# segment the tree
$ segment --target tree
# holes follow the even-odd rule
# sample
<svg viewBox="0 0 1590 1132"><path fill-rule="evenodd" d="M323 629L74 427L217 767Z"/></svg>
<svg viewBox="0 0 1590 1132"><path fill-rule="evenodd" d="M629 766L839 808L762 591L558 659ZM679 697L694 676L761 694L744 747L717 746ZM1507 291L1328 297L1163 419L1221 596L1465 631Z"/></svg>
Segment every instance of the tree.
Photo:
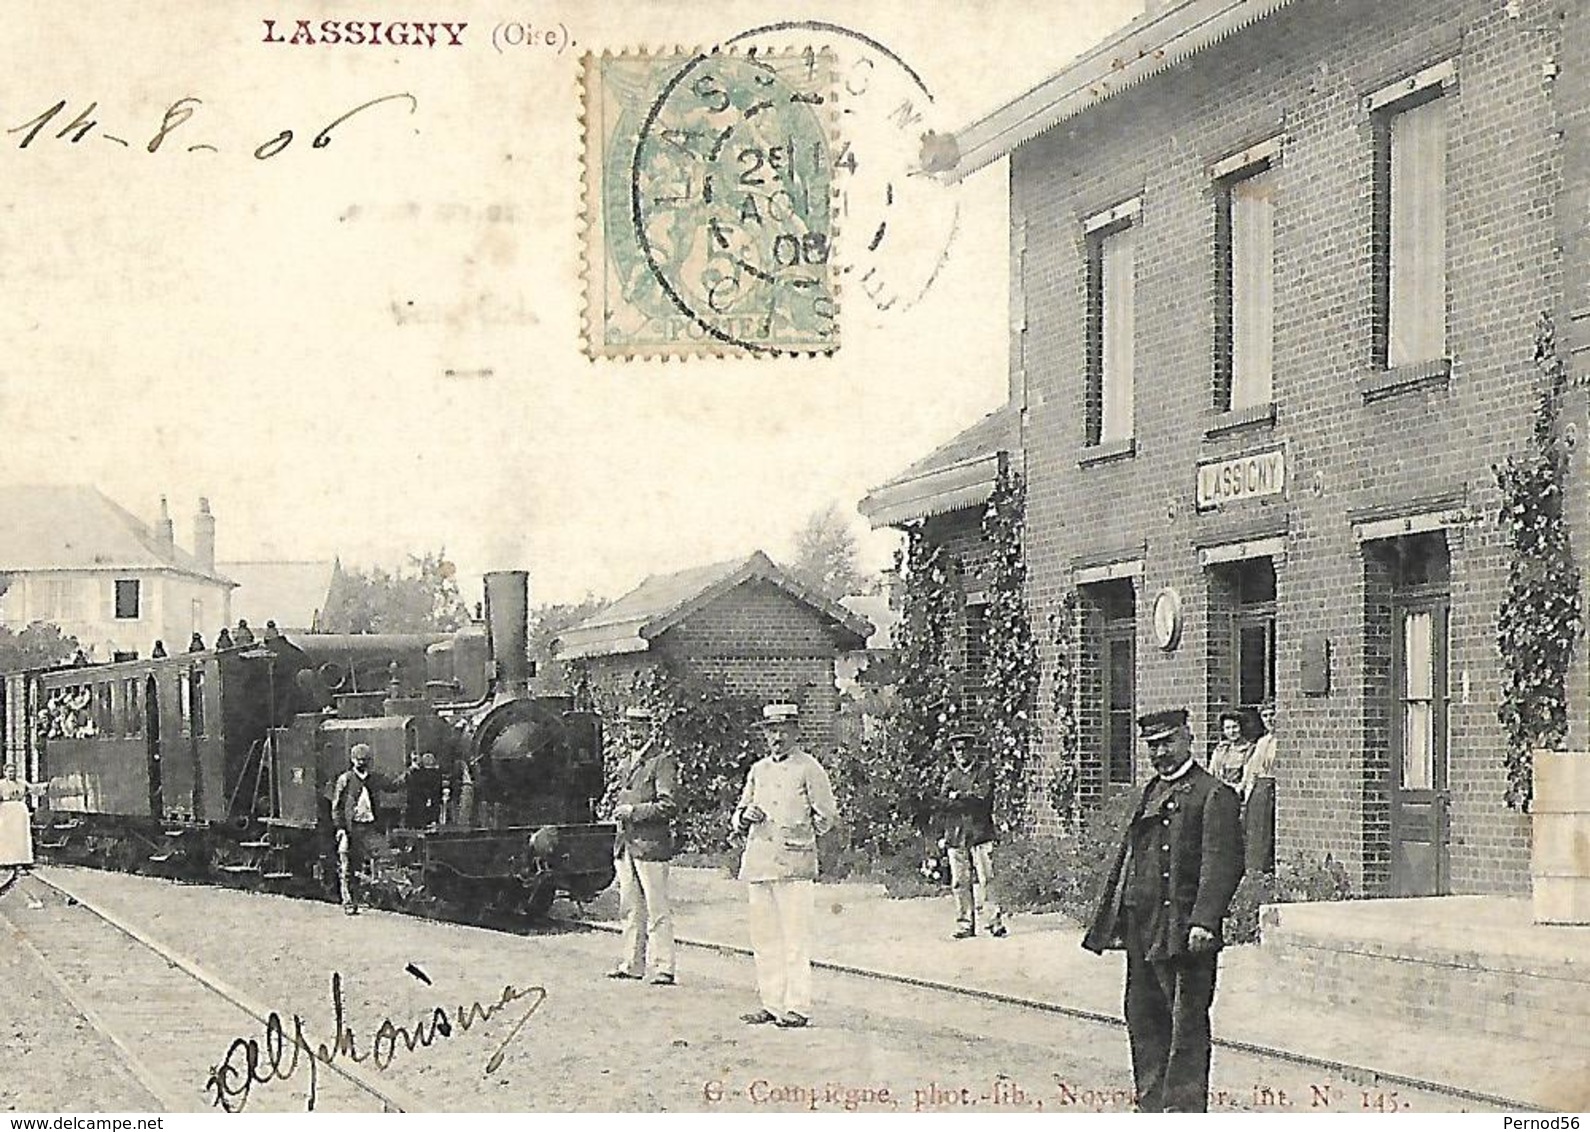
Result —
<svg viewBox="0 0 1590 1132"><path fill-rule="evenodd" d="M795 536L793 560L789 568L792 575L805 584L834 598L877 590L877 580L869 578L860 568L857 540L849 522L833 502L811 514Z"/></svg>
<svg viewBox="0 0 1590 1132"><path fill-rule="evenodd" d="M0 626L0 672L9 672L67 663L79 649L79 643L75 637L63 633L54 623L34 621L19 632Z"/></svg>
<svg viewBox="0 0 1590 1132"><path fill-rule="evenodd" d="M447 632L467 624L470 612L459 591L454 564L446 559L444 550L408 556L406 568L395 573L378 566L348 570L337 563L322 620L324 631L347 633L378 633Z"/></svg>

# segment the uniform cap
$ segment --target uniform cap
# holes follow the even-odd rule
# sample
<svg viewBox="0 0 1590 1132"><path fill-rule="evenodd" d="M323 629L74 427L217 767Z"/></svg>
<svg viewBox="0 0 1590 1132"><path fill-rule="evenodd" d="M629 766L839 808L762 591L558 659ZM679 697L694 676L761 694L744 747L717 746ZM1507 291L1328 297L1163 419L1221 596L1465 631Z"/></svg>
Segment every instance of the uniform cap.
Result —
<svg viewBox="0 0 1590 1132"><path fill-rule="evenodd" d="M1187 725L1189 712L1185 709L1180 708L1154 712L1143 714L1137 720L1141 739L1146 742L1152 742L1166 737L1175 733Z"/></svg>

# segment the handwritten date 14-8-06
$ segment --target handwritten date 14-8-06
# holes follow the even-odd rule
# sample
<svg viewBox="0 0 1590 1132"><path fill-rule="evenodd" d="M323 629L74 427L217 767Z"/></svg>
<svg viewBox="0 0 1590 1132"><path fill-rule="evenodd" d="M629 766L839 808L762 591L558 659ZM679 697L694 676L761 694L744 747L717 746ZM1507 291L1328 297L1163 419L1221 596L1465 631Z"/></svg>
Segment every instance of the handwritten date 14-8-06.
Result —
<svg viewBox="0 0 1590 1132"><path fill-rule="evenodd" d="M152 132L137 142L105 131L99 119L99 103L93 100L69 117L69 101L62 98L30 120L5 130L9 135L21 135L17 148L24 151L37 140L62 142L75 146L89 139L99 139L127 149L138 143L148 154L156 154L169 144L189 152L221 153L220 146L203 141L186 144L176 135L204 104L197 96L185 96L172 103ZM388 103L406 103L410 115L418 111L418 102L412 94L401 92L381 96L359 104L333 118L316 133L310 143L315 150L330 146L334 130L356 116ZM286 150L294 142L295 130L285 128L252 148L253 157L263 162ZM183 137L191 135L192 130L182 130Z"/></svg>

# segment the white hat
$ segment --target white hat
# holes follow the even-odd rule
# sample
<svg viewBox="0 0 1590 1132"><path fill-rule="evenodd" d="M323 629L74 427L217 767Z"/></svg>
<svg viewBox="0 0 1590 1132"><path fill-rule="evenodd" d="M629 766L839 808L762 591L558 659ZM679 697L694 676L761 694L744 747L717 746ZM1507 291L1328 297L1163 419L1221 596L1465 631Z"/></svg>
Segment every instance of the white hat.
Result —
<svg viewBox="0 0 1590 1132"><path fill-rule="evenodd" d="M649 723L653 721L655 715L650 708L642 705L633 705L626 708L623 714L623 720L627 723Z"/></svg>
<svg viewBox="0 0 1590 1132"><path fill-rule="evenodd" d="M766 728L787 724L794 724L799 722L799 708L797 704L791 703L773 703L765 706L758 726Z"/></svg>

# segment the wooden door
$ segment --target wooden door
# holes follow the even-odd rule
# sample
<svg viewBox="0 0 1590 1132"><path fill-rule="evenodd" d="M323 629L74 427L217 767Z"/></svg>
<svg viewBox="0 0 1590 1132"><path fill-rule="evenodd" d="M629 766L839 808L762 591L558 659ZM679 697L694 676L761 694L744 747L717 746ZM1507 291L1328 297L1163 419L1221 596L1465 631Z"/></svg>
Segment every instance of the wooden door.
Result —
<svg viewBox="0 0 1590 1132"><path fill-rule="evenodd" d="M1103 640L1102 668L1104 720L1104 789L1106 796L1133 787L1136 777L1134 717L1135 713L1135 622L1127 619L1112 619L1107 625Z"/></svg>
<svg viewBox="0 0 1590 1132"><path fill-rule="evenodd" d="M1391 764L1390 773L1392 896L1446 895L1449 891L1448 750L1448 598L1443 595L1398 600L1393 607L1393 684Z"/></svg>

